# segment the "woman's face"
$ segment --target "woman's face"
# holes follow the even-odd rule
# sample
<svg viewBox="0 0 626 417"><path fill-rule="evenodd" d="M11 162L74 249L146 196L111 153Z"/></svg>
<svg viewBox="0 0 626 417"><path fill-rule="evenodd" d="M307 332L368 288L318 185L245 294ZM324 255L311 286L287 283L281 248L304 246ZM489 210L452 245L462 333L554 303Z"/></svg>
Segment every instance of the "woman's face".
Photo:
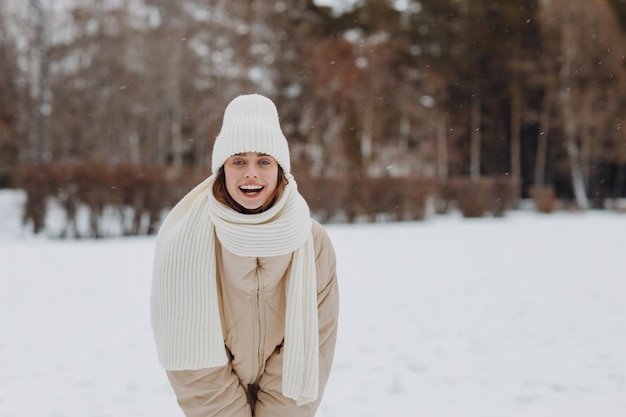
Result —
<svg viewBox="0 0 626 417"><path fill-rule="evenodd" d="M234 155L227 160L224 165L226 188L231 197L239 204L245 208L251 210L257 209L267 202L274 192L277 187L278 175L278 163L270 156L265 154L248 152Z"/></svg>

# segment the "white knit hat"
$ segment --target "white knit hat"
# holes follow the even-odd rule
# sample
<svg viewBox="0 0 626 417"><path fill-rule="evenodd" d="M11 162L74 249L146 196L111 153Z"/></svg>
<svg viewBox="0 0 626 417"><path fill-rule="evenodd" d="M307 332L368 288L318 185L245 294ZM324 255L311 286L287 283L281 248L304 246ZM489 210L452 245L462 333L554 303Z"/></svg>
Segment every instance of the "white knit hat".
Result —
<svg viewBox="0 0 626 417"><path fill-rule="evenodd" d="M214 175L222 167L228 158L238 153L251 152L263 153L272 156L278 163L286 174L290 174L290 161L288 143L281 129L277 109L273 102L266 97L256 94L239 96L230 102L225 111L221 130L215 141L212 157L212 171Z"/></svg>

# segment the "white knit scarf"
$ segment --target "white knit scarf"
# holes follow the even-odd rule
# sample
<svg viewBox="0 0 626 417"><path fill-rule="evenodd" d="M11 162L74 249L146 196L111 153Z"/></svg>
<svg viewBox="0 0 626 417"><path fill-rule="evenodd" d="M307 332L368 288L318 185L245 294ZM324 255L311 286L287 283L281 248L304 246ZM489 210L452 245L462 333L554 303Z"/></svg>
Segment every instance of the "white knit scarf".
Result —
<svg viewBox="0 0 626 417"><path fill-rule="evenodd" d="M283 395L294 400L300 405L316 400L318 395L319 361L319 343L315 259L309 209L305 201L298 192L296 183L292 176L288 175L288 183L281 198L269 209L259 214L241 214L217 201L212 192L215 174L191 190L171 211L160 228L156 242L151 300L151 320L160 364L167 370L188 370L224 366L228 361L226 354L220 316L216 275L215 237L229 251L239 256L268 257L294 253L286 282L286 315L283 354Z"/></svg>

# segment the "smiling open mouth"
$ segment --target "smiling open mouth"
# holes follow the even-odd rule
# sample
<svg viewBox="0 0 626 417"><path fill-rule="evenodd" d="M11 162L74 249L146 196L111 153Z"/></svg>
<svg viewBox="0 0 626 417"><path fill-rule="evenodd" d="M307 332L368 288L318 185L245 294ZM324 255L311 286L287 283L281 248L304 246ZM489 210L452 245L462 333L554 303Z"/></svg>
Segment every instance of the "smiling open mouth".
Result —
<svg viewBox="0 0 626 417"><path fill-rule="evenodd" d="M250 196L254 196L258 194L262 191L264 187L257 185L246 185L239 187L240 189L245 195Z"/></svg>

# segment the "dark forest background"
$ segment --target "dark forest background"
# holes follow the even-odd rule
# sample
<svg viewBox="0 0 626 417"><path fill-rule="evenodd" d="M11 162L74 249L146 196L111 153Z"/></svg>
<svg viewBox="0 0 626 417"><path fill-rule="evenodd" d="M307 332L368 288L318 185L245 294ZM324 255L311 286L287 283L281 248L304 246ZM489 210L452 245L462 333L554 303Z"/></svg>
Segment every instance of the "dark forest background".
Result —
<svg viewBox="0 0 626 417"><path fill-rule="evenodd" d="M258 92L275 100L291 150L294 174L315 215L323 220L423 219L430 207L445 213L453 204L467 216L500 215L518 206L521 198L533 199L537 210L610 208L626 195L626 0L361 0L341 13L318 5L312 0L192 0L30 1L0 0L0 187L24 188L28 196L24 219L44 230L46 211L52 198L68 216L62 235L80 234L75 219L82 207L89 208L89 235L104 235L100 222L113 207L124 234L153 233L163 210L209 173L211 149L226 105L237 94Z"/></svg>

